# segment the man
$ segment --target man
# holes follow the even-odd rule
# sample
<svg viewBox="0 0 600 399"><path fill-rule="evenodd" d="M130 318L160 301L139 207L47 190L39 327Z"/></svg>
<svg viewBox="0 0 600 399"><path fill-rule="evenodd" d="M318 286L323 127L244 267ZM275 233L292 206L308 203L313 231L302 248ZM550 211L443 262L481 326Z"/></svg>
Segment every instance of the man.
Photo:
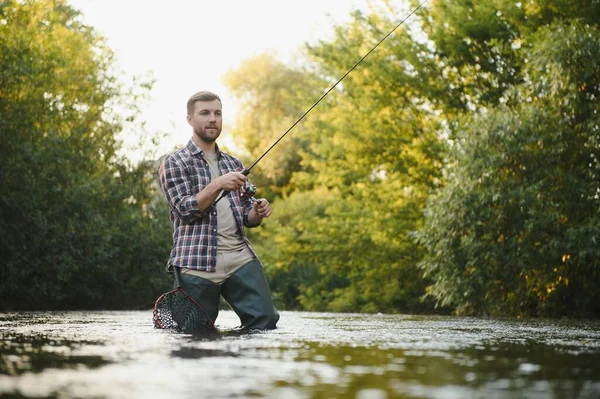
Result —
<svg viewBox="0 0 600 399"><path fill-rule="evenodd" d="M262 269L262 265L244 233L244 226L250 228L259 226L263 219L271 215L271 207L267 200L242 195L247 178L242 172L245 168L238 159L221 151L216 143L222 129L222 104L220 98L214 93L202 91L191 96L187 103L187 120L192 129L192 137L185 147L167 156L159 168L159 181L170 208L170 217L173 227L173 246L167 268L177 267L180 271L182 288L200 304L214 322L218 315L221 296L226 300L241 320L241 327L247 329L274 329L280 316L272 303L270 290ZM229 194L217 201L223 191Z"/></svg>

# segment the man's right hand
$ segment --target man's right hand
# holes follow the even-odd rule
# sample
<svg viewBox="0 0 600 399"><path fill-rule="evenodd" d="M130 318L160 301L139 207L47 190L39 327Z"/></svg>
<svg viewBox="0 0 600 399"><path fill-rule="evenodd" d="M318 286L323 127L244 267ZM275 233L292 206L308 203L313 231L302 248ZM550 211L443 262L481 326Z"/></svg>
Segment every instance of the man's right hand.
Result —
<svg viewBox="0 0 600 399"><path fill-rule="evenodd" d="M227 191L236 191L240 189L245 184L247 177L240 172L229 172L222 175L215 180L219 182L221 189Z"/></svg>

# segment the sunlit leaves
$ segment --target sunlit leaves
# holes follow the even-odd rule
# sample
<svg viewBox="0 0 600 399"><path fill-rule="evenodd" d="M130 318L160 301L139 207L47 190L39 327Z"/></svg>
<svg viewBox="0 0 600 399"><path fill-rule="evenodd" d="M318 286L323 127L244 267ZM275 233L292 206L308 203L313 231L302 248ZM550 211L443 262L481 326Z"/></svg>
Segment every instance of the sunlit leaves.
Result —
<svg viewBox="0 0 600 399"><path fill-rule="evenodd" d="M300 157L288 186L278 190L287 194L274 203L275 214L263 226L259 245L261 257L266 259L274 290L281 292L287 305L314 310L350 311L422 311L431 307L420 301L426 283L419 275L417 264L422 252L409 236L422 223L421 207L430 190L439 184L444 146L440 141L441 122L431 106L429 91L442 90L443 84L430 87L426 77L417 72L425 65L431 68L431 60L425 57L421 60L412 54L424 51L426 47L399 30L399 34L388 42L357 68L320 103L302 123L302 129L291 133L304 143L299 148L284 142L265 158L263 173L280 173L283 162L267 162L270 157L279 161L283 155ZM380 39L393 25L376 14L365 16L357 12L351 25L338 27L333 41L320 43L307 49L312 64L305 70L288 71L282 76L293 76L295 80L278 78L285 68L266 57L251 60L236 74L238 95L247 107L235 130L253 132L244 134L247 144L268 135L274 125L286 120L285 112L273 112L269 107L282 99L290 103L284 109L304 110L312 103L305 98L314 95L313 102L324 92L305 89L331 85ZM296 81L303 82L305 88L296 88ZM252 131L254 125L249 120L264 129ZM274 95L279 90L288 96Z"/></svg>
<svg viewBox="0 0 600 399"><path fill-rule="evenodd" d="M299 67L295 69L285 65L269 54L263 54L247 60L240 69L227 73L226 82L230 89L237 97L241 107L233 133L239 142L249 153L244 159L249 166L253 163L292 127L295 123L318 97L320 84ZM280 195L290 191L289 185L292 172L301 170L299 155L308 144L306 136L306 123L299 123L281 141L277 148L269 153L269 157L264 157L252 172L255 183L260 186L262 191L260 195L269 197L273 194Z"/></svg>
<svg viewBox="0 0 600 399"><path fill-rule="evenodd" d="M576 20L572 22L560 21L541 27L526 39L532 46L522 53L529 60L523 72L528 77L507 94L512 100L483 116L465 120L463 133L455 144L449 184L431 200L421 241L427 247L427 255L422 265L426 273L436 281L428 290L441 304L455 306L458 312L520 315L597 314L598 306L591 298L596 294L599 280L597 240L600 178L597 160L600 149L593 127L599 125L597 95L599 82L598 66L600 37L595 29Z"/></svg>
<svg viewBox="0 0 600 399"><path fill-rule="evenodd" d="M598 100L599 95L598 1L571 2L560 0L515 2L508 0L481 2L436 0L421 10L409 30L405 25L348 75L304 126L302 146L277 151L296 151L297 163L286 188L277 190L290 195L276 201L278 207L293 214L285 228L267 228L262 238L278 257L276 285L286 282L283 269L297 277L300 269L310 271L303 283L293 279L294 299L309 309L376 311L420 308L406 299L420 295L427 284L428 297L460 314L567 315L573 307L580 314L599 314L592 300L599 283L597 242L600 187ZM387 9L368 14L355 12L350 23L336 27L333 39L308 47L310 66L300 80L333 84L395 24L382 16L394 8L386 1ZM259 93L263 84L254 83L243 92ZM270 83L287 86L285 81L262 75ZM301 237L291 225L303 226ZM291 96L285 100L304 107ZM255 103L249 110L261 109Z"/></svg>

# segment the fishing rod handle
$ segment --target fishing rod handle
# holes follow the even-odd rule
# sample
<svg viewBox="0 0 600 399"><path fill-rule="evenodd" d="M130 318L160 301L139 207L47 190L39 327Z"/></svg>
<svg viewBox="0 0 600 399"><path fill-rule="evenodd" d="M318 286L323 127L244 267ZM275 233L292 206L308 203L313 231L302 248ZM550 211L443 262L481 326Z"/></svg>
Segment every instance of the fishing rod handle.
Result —
<svg viewBox="0 0 600 399"><path fill-rule="evenodd" d="M217 199L211 206L213 206L217 204L221 199L228 195L230 191L223 191L219 197ZM248 175L250 172L250 170L246 168L241 172L244 176L248 176Z"/></svg>

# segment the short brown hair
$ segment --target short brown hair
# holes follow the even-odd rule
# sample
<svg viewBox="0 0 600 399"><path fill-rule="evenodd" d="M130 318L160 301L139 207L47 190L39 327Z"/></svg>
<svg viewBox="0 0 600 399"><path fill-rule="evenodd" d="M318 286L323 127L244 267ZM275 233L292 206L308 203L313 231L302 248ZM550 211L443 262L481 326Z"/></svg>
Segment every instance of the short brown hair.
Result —
<svg viewBox="0 0 600 399"><path fill-rule="evenodd" d="M199 91L194 94L188 99L187 104L187 114L190 115L193 113L194 105L197 101L209 101L218 100L222 104L220 97L218 95L208 91Z"/></svg>

